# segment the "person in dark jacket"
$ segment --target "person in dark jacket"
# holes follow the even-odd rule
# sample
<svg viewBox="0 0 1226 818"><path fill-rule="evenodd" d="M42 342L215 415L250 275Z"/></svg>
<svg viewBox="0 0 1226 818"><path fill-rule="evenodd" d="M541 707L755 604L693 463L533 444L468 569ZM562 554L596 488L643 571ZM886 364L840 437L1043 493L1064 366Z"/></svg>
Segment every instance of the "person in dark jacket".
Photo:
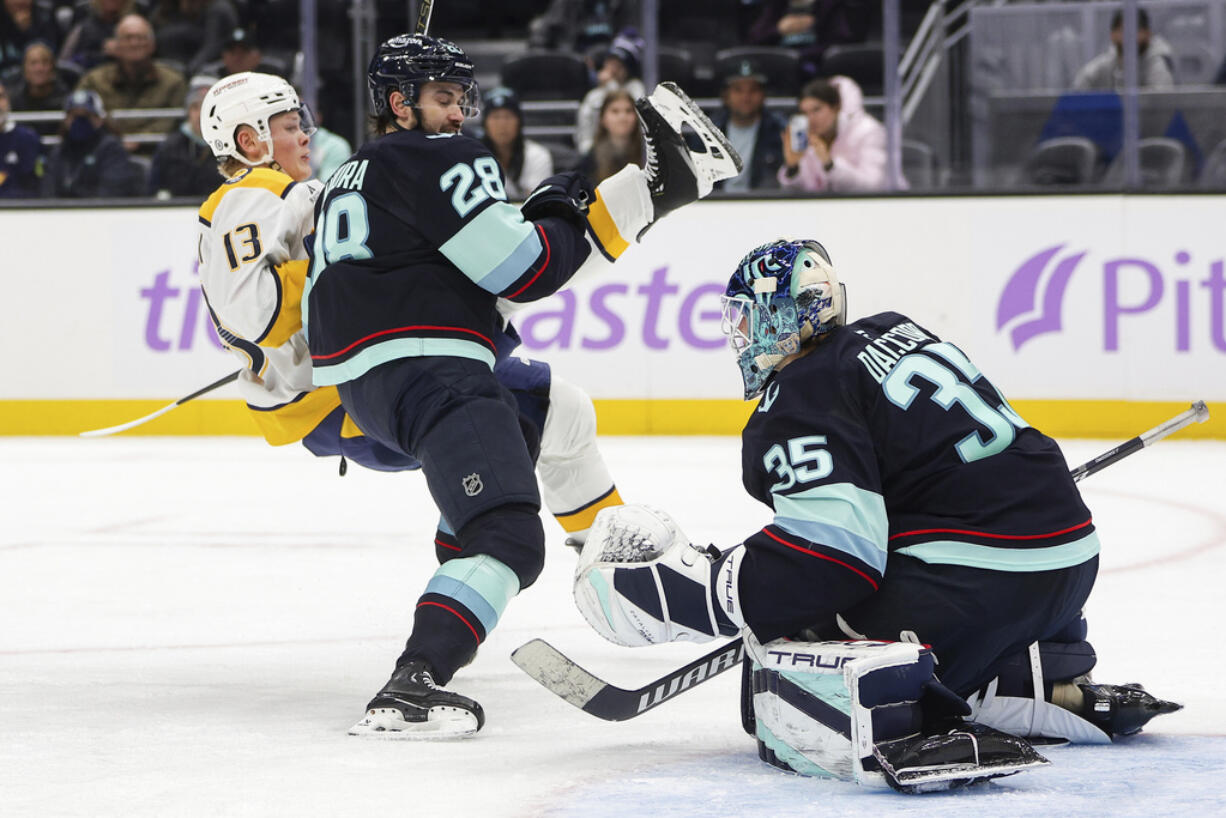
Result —
<svg viewBox="0 0 1226 818"><path fill-rule="evenodd" d="M830 45L865 42L869 34L870 4L867 0L764 0L760 16L750 28L747 41L756 45L778 45L792 50L799 56L803 78L811 78L819 74L823 54Z"/></svg>
<svg viewBox="0 0 1226 818"><path fill-rule="evenodd" d="M765 108L767 78L751 60L736 60L722 67L724 82L722 94L723 107L712 116L713 123L725 134L741 156L746 160L743 171L736 177L717 184L716 189L728 192L748 192L752 190L779 188L776 174L783 161L781 138L785 125L783 119Z"/></svg>
<svg viewBox="0 0 1226 818"><path fill-rule="evenodd" d="M0 82L0 198L35 198L40 190L38 178L42 171L42 152L38 135L28 127L19 126L9 119L10 105L8 95L4 85Z"/></svg>
<svg viewBox="0 0 1226 818"><path fill-rule="evenodd" d="M27 46L24 55L21 78L11 84L8 88L12 110L21 112L32 111L60 111L67 95L71 89L56 70L54 53L48 43L36 41ZM42 135L52 135L58 127L58 122L50 121L31 123L32 130Z"/></svg>
<svg viewBox="0 0 1226 818"><path fill-rule="evenodd" d="M0 4L0 70L5 70L21 64L26 45L37 40L53 43L58 40L58 33L53 18L48 10L34 4L33 0L3 0Z"/></svg>
<svg viewBox="0 0 1226 818"><path fill-rule="evenodd" d="M185 102L187 116L175 132L159 145L152 160L148 192L159 197L188 197L205 198L217 188L221 176L218 170L217 161L201 133L201 108L204 97L217 78L203 75L192 78Z"/></svg>
<svg viewBox="0 0 1226 818"><path fill-rule="evenodd" d="M65 118L60 130L61 141L52 154L43 184L43 195L62 198L115 198L141 195L144 176L105 121L106 113L101 98L93 91L78 90L71 93L65 102Z"/></svg>

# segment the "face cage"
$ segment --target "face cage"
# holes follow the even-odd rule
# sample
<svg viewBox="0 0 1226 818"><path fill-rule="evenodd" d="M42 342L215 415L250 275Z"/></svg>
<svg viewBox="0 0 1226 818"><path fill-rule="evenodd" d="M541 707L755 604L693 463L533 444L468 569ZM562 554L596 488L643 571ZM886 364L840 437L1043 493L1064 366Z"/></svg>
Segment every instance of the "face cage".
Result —
<svg viewBox="0 0 1226 818"><path fill-rule="evenodd" d="M725 296L721 299L722 311L721 328L728 337L730 345L737 356L743 379L747 400L760 394L779 361L800 350L800 332L796 305L789 296L775 296L766 304L759 303L745 296Z"/></svg>
<svg viewBox="0 0 1226 818"><path fill-rule="evenodd" d="M466 119L473 119L479 116L481 109L481 100L478 84L475 79L465 79L449 78L445 76L439 78L415 79L405 80L398 88L410 106L416 110L419 106L419 91L421 87L430 82L450 83L461 86L463 94L459 102L460 109Z"/></svg>

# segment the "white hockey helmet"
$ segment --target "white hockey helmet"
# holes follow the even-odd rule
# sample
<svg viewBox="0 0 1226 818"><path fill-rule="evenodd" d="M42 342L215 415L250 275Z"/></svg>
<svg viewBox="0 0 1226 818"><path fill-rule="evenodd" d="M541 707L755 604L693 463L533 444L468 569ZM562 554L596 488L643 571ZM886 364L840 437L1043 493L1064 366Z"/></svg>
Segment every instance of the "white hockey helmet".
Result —
<svg viewBox="0 0 1226 818"><path fill-rule="evenodd" d="M316 129L308 107L301 103L295 90L287 81L274 75L252 72L242 72L221 79L212 86L204 97L201 113L201 133L217 159L233 158L249 166L257 166L273 161L273 147L269 122L276 114L291 112L299 112L302 130L309 135ZM237 144L236 137L238 128L243 125L251 127L267 150L264 156L254 160L244 157Z"/></svg>

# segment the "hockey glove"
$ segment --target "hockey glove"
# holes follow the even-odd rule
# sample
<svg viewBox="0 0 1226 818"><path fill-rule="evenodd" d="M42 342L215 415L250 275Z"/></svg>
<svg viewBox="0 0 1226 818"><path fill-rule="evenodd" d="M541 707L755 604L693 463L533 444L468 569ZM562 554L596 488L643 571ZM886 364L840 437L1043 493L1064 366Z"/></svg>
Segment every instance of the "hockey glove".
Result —
<svg viewBox="0 0 1226 818"><path fill-rule="evenodd" d="M647 506L631 504L603 510L597 515L581 555L576 572L574 591L577 607L596 631L617 645L636 646L675 641L706 642L721 634L735 635L740 624L717 609L711 590L725 569L732 565L732 584L735 588L735 559L743 551L739 547L724 555L714 548L692 545L668 513Z"/></svg>
<svg viewBox="0 0 1226 818"><path fill-rule="evenodd" d="M581 229L586 229L588 205L595 200L595 191L585 176L576 172L566 172L546 178L526 199L521 207L521 213L526 220L533 221L548 217L556 217L568 222Z"/></svg>

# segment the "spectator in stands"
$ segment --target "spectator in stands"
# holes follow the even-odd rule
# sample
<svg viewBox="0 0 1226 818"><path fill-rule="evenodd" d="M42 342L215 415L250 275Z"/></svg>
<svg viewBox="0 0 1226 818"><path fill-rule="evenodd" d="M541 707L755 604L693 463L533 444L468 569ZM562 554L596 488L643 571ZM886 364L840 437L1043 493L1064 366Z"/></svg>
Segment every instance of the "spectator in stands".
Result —
<svg viewBox="0 0 1226 818"><path fill-rule="evenodd" d="M23 60L21 79L10 87L10 102L13 111L60 111L70 89L57 72L54 60L54 53L49 45L40 40L27 45ZM54 122L33 124L33 129L40 134L54 133L59 124Z"/></svg>
<svg viewBox="0 0 1226 818"><path fill-rule="evenodd" d="M218 78L205 75L198 75L192 78L184 103L188 113L177 129L159 145L152 159L148 189L151 194L160 198L175 197L194 197L202 200L214 191L220 183L217 161L202 135L200 119L201 106L205 95Z"/></svg>
<svg viewBox="0 0 1226 818"><path fill-rule="evenodd" d="M887 182L886 132L883 125L864 110L860 87L847 77L838 76L827 79L820 78L811 81L802 88L798 108L808 121L803 139L805 147L791 145L792 133L786 131L781 140L785 163L778 173L780 184L785 188L817 192L869 191L883 189Z"/></svg>
<svg viewBox="0 0 1226 818"><path fill-rule="evenodd" d="M645 42L632 30L627 30L616 37L605 56L598 73L596 86L589 91L581 102L576 119L575 145L580 152L585 153L591 150L606 96L615 91L625 90L635 98L644 96L646 92L640 77L642 47Z"/></svg>
<svg viewBox="0 0 1226 818"><path fill-rule="evenodd" d="M73 62L85 70L92 69L115 55L117 46L114 32L119 21L135 11L136 0L92 0L85 15L73 25L66 37L60 52L60 59Z"/></svg>
<svg viewBox="0 0 1226 818"><path fill-rule="evenodd" d="M554 172L552 157L548 149L537 142L524 138L522 112L518 98L510 88L498 87L486 93L482 109L482 122L484 133L481 140L491 151L502 167L506 180L506 192L510 199L519 200Z"/></svg>
<svg viewBox="0 0 1226 818"><path fill-rule="evenodd" d="M38 196L40 184L39 178L43 170L40 139L32 129L18 125L10 119L10 102L5 86L0 81L0 198L30 198Z"/></svg>
<svg viewBox="0 0 1226 818"><path fill-rule="evenodd" d="M582 54L595 47L610 44L617 32L641 22L640 0L552 0L544 13L532 19L529 25L529 48L570 50Z"/></svg>
<svg viewBox="0 0 1226 818"><path fill-rule="evenodd" d="M157 33L159 57L164 60L174 60L190 75L197 73L203 65L218 58L226 41L239 23L238 13L230 0L158 0L149 19Z"/></svg>
<svg viewBox="0 0 1226 818"><path fill-rule="evenodd" d="M819 73L822 55L829 46L844 43L861 43L867 39L871 0L763 0L761 14L749 30L748 41L756 45L779 45L795 51L800 59L802 77L814 77Z"/></svg>
<svg viewBox="0 0 1226 818"><path fill-rule="evenodd" d="M1137 18L1138 75L1137 84L1138 88L1169 89L1174 86L1172 50L1166 41L1151 33L1148 12L1138 8ZM1075 90L1096 91L1117 91L1123 87L1123 10L1117 10L1111 20L1110 36L1111 46L1084 66L1074 78Z"/></svg>
<svg viewBox="0 0 1226 818"><path fill-rule="evenodd" d="M143 174L140 167L134 163L106 120L106 108L100 96L93 91L79 89L69 94L65 102L65 117L60 129L61 140L52 153L43 181L43 195L64 198L107 198L137 196L143 192Z"/></svg>
<svg viewBox="0 0 1226 818"><path fill-rule="evenodd" d="M581 161L578 170L596 185L629 164L643 165L643 141L634 105L634 99L628 91L617 90L607 93L599 113L599 122L593 144Z"/></svg>
<svg viewBox="0 0 1226 818"><path fill-rule="evenodd" d="M0 8L0 71L20 65L26 48L29 43L38 40L54 44L58 39L58 30L49 9L34 5L33 0L3 0L3 4Z"/></svg>
<svg viewBox="0 0 1226 818"><path fill-rule="evenodd" d="M713 122L724 132L745 162L744 170L736 177L716 185L717 189L735 192L747 192L751 190L778 187L777 172L783 161L781 138L786 126L782 118L765 108L767 77L749 60L738 60L725 67L722 95L723 107L713 116Z"/></svg>
<svg viewBox="0 0 1226 818"><path fill-rule="evenodd" d="M286 66L278 60L266 60L257 37L252 29L235 28L226 38L220 54L220 59L205 65L201 72L221 77L248 71L272 74L278 76L287 76Z"/></svg>
<svg viewBox="0 0 1226 818"><path fill-rule="evenodd" d="M102 65L86 73L77 88L97 92L107 110L166 108L181 108L188 85L180 73L153 60L156 45L152 28L146 19L134 13L123 18L116 28L115 62ZM123 135L142 133L168 133L176 127L177 118L172 117L121 119L116 128Z"/></svg>

